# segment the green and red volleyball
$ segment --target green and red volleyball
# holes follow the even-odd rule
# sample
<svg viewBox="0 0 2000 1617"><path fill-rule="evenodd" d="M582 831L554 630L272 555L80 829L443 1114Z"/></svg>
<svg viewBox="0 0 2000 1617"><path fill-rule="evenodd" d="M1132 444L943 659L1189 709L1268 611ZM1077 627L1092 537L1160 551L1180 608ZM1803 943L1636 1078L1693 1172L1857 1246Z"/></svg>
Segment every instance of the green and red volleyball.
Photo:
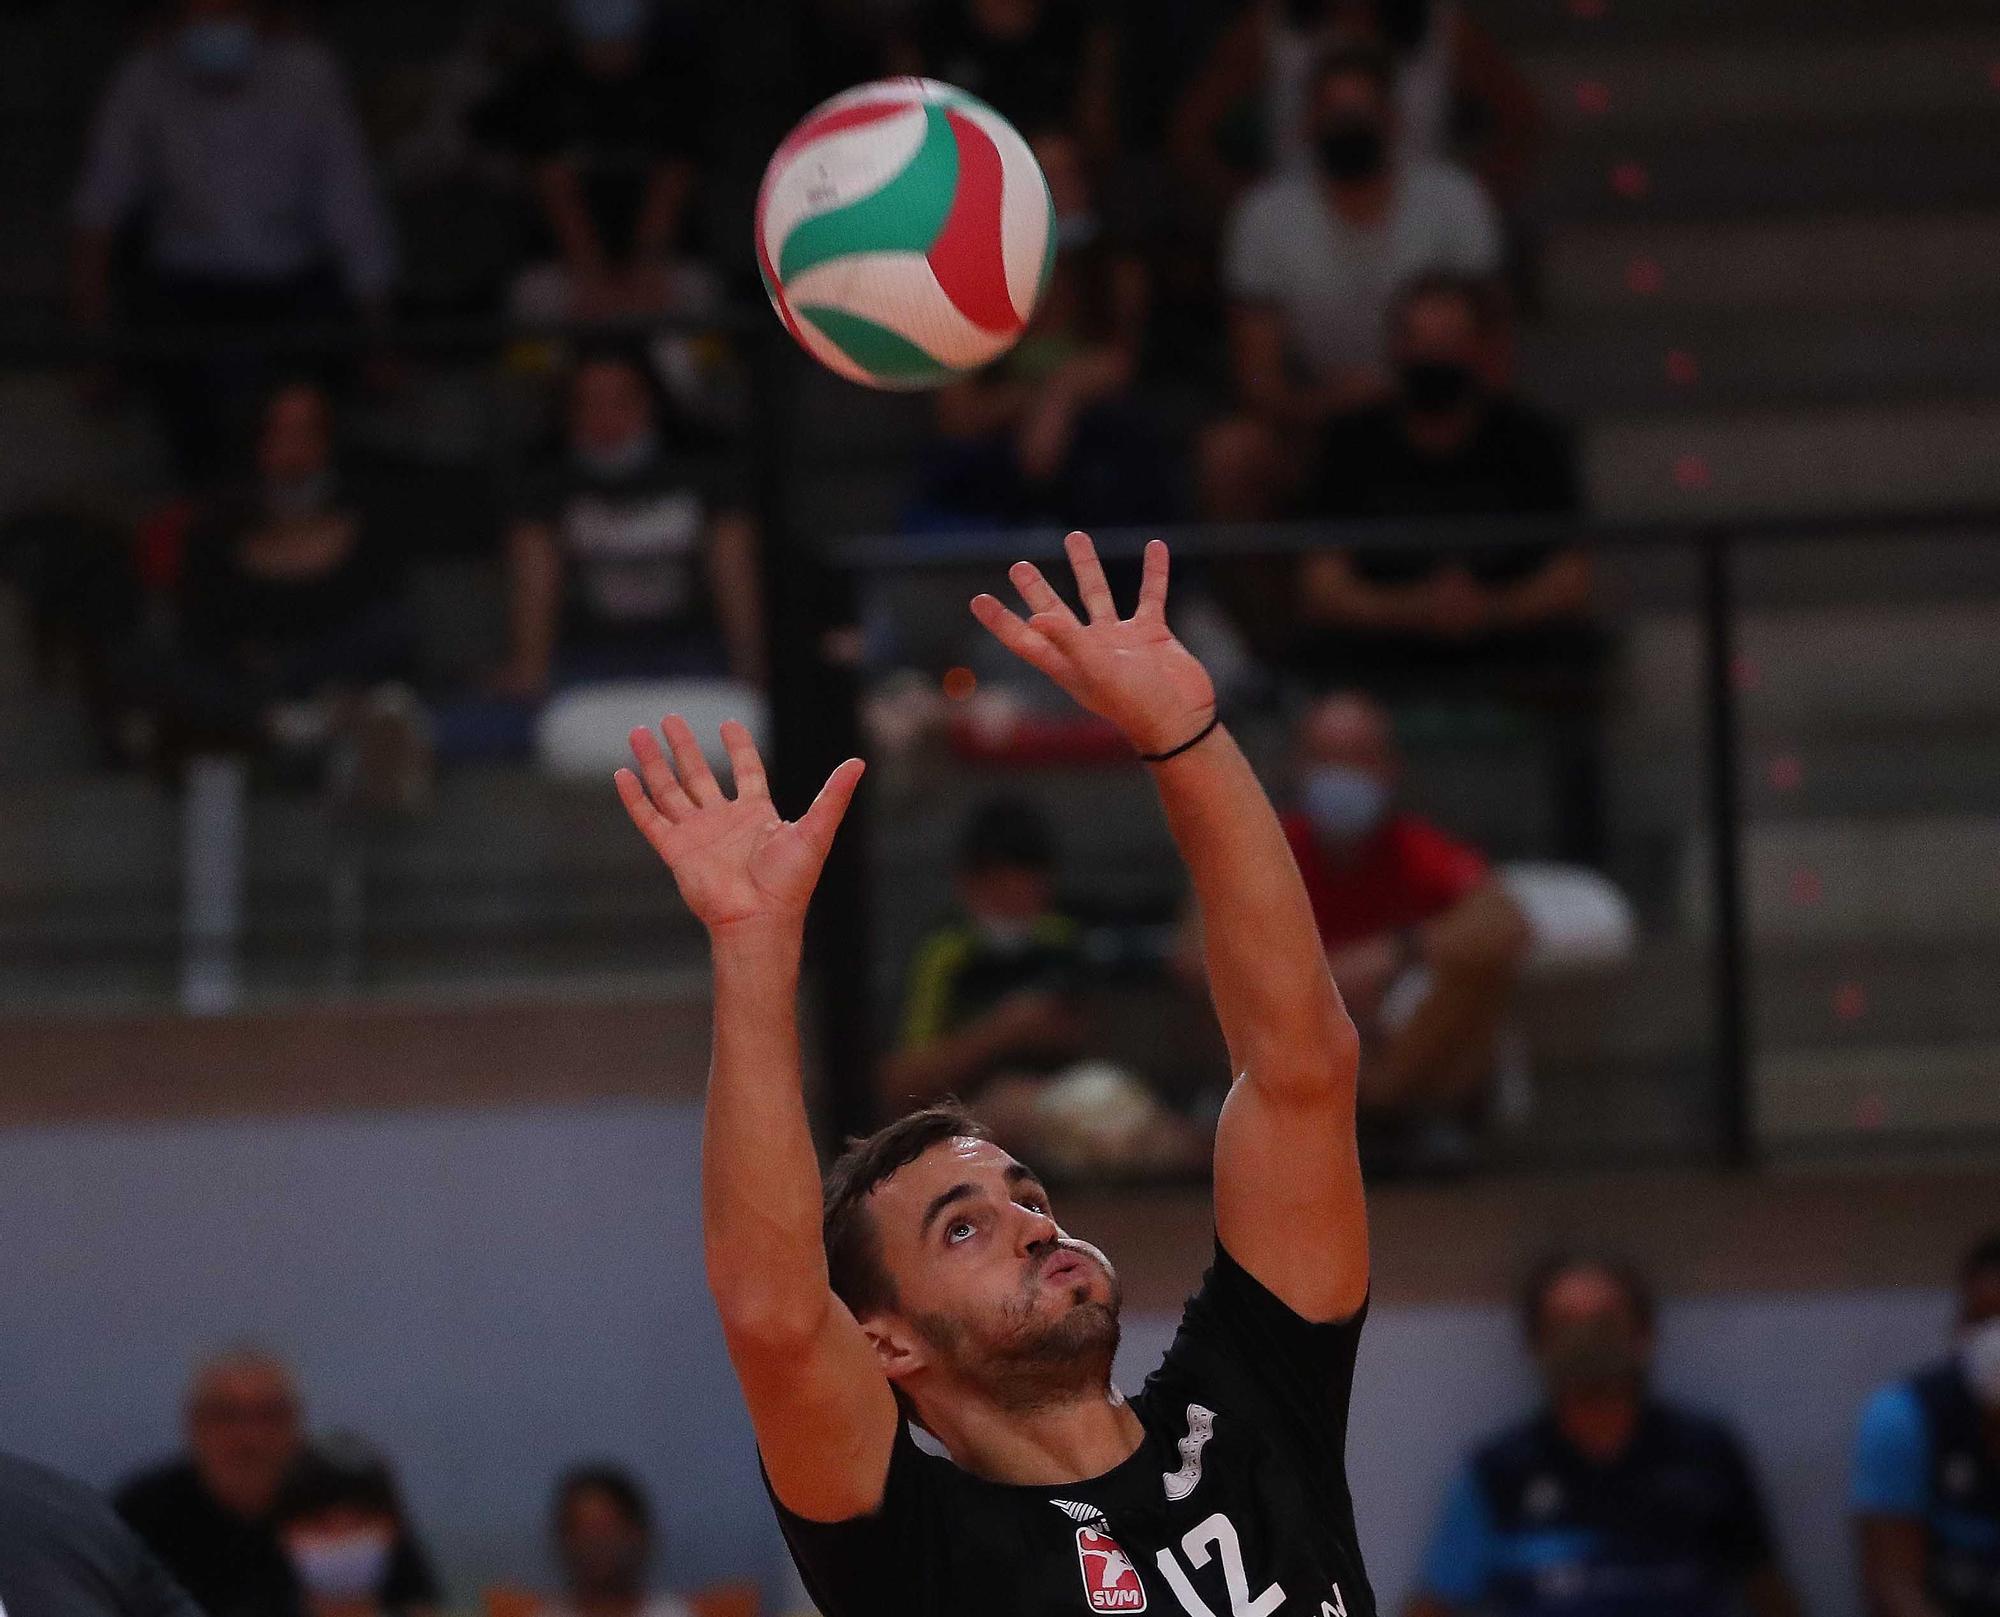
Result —
<svg viewBox="0 0 2000 1617"><path fill-rule="evenodd" d="M879 388L912 389L937 385L993 361L1020 337L1046 284L1054 249L1054 218L1048 187L1028 144L1007 121L978 99L943 83L901 76L859 86L819 105L787 136L768 164L758 198L755 245L765 285L781 321L807 351L842 376Z"/></svg>

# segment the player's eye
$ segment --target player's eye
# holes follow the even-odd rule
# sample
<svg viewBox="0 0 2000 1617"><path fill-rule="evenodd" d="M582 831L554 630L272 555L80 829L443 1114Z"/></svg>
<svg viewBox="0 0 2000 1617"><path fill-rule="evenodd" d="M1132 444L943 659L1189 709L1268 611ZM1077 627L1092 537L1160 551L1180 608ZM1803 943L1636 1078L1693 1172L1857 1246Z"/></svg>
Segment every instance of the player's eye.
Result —
<svg viewBox="0 0 2000 1617"><path fill-rule="evenodd" d="M960 1220L951 1224L946 1231L947 1244L960 1244L975 1232L976 1226L969 1220Z"/></svg>

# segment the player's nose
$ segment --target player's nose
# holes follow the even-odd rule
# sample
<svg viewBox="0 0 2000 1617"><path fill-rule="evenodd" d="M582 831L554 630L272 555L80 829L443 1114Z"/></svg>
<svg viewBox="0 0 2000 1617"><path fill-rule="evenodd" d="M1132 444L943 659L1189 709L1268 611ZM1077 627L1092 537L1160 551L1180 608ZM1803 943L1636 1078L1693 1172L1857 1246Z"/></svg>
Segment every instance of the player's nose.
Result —
<svg viewBox="0 0 2000 1617"><path fill-rule="evenodd" d="M1024 1255L1039 1256L1056 1245L1061 1233L1060 1228L1048 1214L1016 1204L1018 1216L1017 1235L1017 1247Z"/></svg>

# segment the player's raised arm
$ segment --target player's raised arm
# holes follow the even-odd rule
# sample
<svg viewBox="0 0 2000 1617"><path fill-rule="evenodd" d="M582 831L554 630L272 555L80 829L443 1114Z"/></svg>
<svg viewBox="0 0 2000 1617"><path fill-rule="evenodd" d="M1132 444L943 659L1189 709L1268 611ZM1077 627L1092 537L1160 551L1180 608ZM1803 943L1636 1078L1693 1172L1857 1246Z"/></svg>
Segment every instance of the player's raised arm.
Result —
<svg viewBox="0 0 2000 1617"><path fill-rule="evenodd" d="M703 1217L707 1274L774 1491L789 1510L826 1522L868 1513L880 1503L897 1425L895 1403L872 1346L829 1285L821 1222L821 1181L802 1095L796 1006L806 910L833 838L863 770L858 759L840 765L802 819L788 824L775 811L755 746L741 725L722 726L737 795L725 797L685 720L670 715L663 726L671 762L650 730L631 736L638 771L619 770L618 791L635 824L670 868L685 902L709 932L714 976L714 1044L703 1135Z"/></svg>
<svg viewBox="0 0 2000 1617"><path fill-rule="evenodd" d="M1368 1284L1365 1212L1353 1129L1359 1041L1331 977L1302 880L1269 799L1228 731L1216 724L1214 687L1199 663L1174 637L1166 621L1167 551L1158 540L1147 547L1140 597L1134 616L1121 620L1089 538L1073 532L1065 543L1086 616L1080 620L1032 564L1018 562L1009 574L1031 614L1025 621L989 595L974 599L974 615L1010 649L1056 682L1081 704L1117 725L1150 765L1176 841L1190 871L1200 914L1211 993L1237 1075L1217 1130L1215 1181L1217 1233L1232 1256L1299 1314L1316 1321L1343 1318L1361 1306Z"/></svg>

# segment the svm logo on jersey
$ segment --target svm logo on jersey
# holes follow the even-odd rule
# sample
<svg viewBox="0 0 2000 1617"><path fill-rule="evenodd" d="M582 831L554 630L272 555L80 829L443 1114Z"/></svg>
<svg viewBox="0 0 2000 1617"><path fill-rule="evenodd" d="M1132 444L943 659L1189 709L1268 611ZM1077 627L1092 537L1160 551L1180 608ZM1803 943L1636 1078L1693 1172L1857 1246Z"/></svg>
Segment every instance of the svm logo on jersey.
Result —
<svg viewBox="0 0 2000 1617"><path fill-rule="evenodd" d="M1076 1529L1076 1542L1087 1602L1093 1611L1101 1613L1137 1613L1146 1611L1147 1599L1144 1587L1130 1559L1109 1535L1097 1529L1085 1526Z"/></svg>

